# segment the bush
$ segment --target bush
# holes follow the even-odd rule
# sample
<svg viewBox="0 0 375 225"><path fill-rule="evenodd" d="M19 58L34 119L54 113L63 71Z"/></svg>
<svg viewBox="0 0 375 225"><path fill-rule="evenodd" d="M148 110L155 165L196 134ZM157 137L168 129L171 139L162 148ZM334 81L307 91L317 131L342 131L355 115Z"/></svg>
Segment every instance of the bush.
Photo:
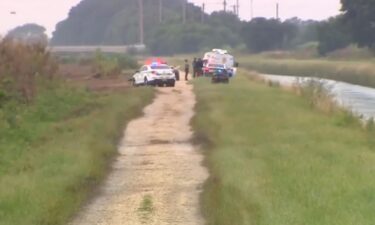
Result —
<svg viewBox="0 0 375 225"><path fill-rule="evenodd" d="M93 61L93 69L97 77L102 77L116 75L120 74L122 70L130 69L134 69L138 67L138 63L137 63L136 59L128 55L112 54L103 54L102 52L98 51L95 56L94 60Z"/></svg>
<svg viewBox="0 0 375 225"><path fill-rule="evenodd" d="M342 18L340 17L334 17L329 20L322 23L318 28L318 40L319 42L318 51L320 55L324 56L333 51L344 48L350 45L351 41L351 38L349 34L346 30L342 23Z"/></svg>
<svg viewBox="0 0 375 225"><path fill-rule="evenodd" d="M347 60L354 59L368 59L373 57L375 55L367 48L360 48L355 45L350 45L348 47L334 51L328 54L327 55L328 58L333 59Z"/></svg>
<svg viewBox="0 0 375 225"><path fill-rule="evenodd" d="M297 81L297 85L295 87L297 91L297 93L308 100L311 107L316 108L326 113L331 113L336 110L339 109L333 99L333 97L331 91L325 82L321 80L317 79L310 79L306 80L302 79Z"/></svg>
<svg viewBox="0 0 375 225"><path fill-rule="evenodd" d="M116 55L113 57L117 58L118 62L118 66L123 70L130 69L135 69L139 67L138 63L136 59L137 58L132 57L128 55Z"/></svg>
<svg viewBox="0 0 375 225"><path fill-rule="evenodd" d="M23 44L19 42L16 42L10 39L6 39L0 42L0 89L3 96L8 96L11 98L28 103L32 101L37 94L38 88L38 81L45 79L51 80L57 69L57 65L46 50L45 46L38 44Z"/></svg>

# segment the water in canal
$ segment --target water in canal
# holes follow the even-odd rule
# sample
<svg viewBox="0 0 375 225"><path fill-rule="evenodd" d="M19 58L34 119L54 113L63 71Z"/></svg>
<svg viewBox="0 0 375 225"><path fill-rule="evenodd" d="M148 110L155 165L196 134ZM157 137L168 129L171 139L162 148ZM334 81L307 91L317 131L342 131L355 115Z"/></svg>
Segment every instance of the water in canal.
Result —
<svg viewBox="0 0 375 225"><path fill-rule="evenodd" d="M347 83L324 79L319 79L320 81L324 83L331 92L335 98L338 103L351 111L357 115L363 117L364 120L368 120L371 118L375 118L375 88L371 88ZM293 76L288 76L272 75L265 74L261 75L264 79L272 81L277 82L284 86L291 86L297 82L302 82L306 81L310 79L316 79L318 78L304 78Z"/></svg>

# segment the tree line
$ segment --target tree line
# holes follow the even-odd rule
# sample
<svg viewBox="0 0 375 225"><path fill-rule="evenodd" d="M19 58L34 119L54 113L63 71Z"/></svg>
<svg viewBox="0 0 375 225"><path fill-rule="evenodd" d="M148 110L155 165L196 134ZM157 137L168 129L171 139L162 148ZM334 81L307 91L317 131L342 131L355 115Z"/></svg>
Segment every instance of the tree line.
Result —
<svg viewBox="0 0 375 225"><path fill-rule="evenodd" d="M333 51L344 48L352 44L356 45L361 48L368 48L371 52L375 53L375 1L341 0L342 5L341 14L323 21L318 21L310 20L304 21L297 18L293 18L282 21L276 19L256 18L248 22L239 20L234 14L220 12L209 15L205 24L198 24L175 28L171 26L159 28L159 32L153 36L154 40L149 43L149 47L156 53L166 53L194 51L205 47L222 46L236 47L245 45L247 50L254 53L276 50L290 50L311 42L317 43L317 51L319 55L324 56ZM167 46L159 46L164 42ZM171 39L170 34L173 34Z"/></svg>
<svg viewBox="0 0 375 225"><path fill-rule="evenodd" d="M163 21L159 21L159 11L156 0L144 0L145 42L151 53L157 55L169 55L177 53L189 53L218 47L235 48L255 53L276 50L290 50L309 43L317 43L318 53L323 56L331 52L353 44L375 51L375 2L370 1L342 0L342 14L324 21L304 20L293 18L282 21L277 19L255 18L250 21L242 21L234 13L221 11L210 14L203 13L200 8L190 3L186 4L187 18L186 23L182 22L181 1L169 0L163 0L164 5L162 13ZM137 44L139 39L138 26L138 0L84 0L76 6L72 8L67 19L58 24L51 40L51 45L124 45ZM11 36L26 34L30 35L30 33L18 29L10 32ZM33 32L37 31L44 32L44 29L30 26Z"/></svg>
<svg viewBox="0 0 375 225"><path fill-rule="evenodd" d="M211 14L203 13L200 8L186 1L163 0L162 21L159 21L158 1L152 0L144 0L144 14L145 42L152 54L169 54L194 52L215 47L247 48L252 51L256 52L278 48L285 49L309 41L317 40L314 31L315 21L302 21L295 18L282 22L278 20L271 19L257 18L250 22L241 21L233 12L215 12ZM72 8L67 19L58 24L51 40L52 45L124 45L137 44L139 39L138 27L139 23L138 0L84 0L76 6ZM182 12L183 4L186 4L186 22L183 23Z"/></svg>

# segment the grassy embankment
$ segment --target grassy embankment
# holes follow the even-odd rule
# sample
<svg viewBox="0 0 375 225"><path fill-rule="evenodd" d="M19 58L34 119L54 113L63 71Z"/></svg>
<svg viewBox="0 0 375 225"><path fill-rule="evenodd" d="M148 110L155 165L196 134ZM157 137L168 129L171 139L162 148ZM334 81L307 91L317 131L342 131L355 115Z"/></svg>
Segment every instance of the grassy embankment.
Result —
<svg viewBox="0 0 375 225"><path fill-rule="evenodd" d="M265 225L299 225L303 224L330 225L334 224L347 225L351 224L371 225L375 220L373 209L375 205L375 145L372 134L364 129L356 122L340 114L323 113L312 107L309 101L292 93L253 82L241 75L232 81L231 85L211 85L207 79L195 80L195 90L198 99L197 114L193 122L198 140L205 143L206 163L210 170L211 176L206 184L202 198L203 212L209 224L216 225L248 224Z"/></svg>
<svg viewBox="0 0 375 225"><path fill-rule="evenodd" d="M117 144L122 134L122 130L129 120L141 114L141 109L152 99L153 93L151 89L130 89L121 93L95 94L62 86L51 91L47 91L38 95L33 104L28 106L10 102L0 108L0 225L31 225L64 224L67 220L89 196L90 192L106 173L111 157L116 154Z"/></svg>
<svg viewBox="0 0 375 225"><path fill-rule="evenodd" d="M375 67L373 59L363 60L346 60L312 59L275 58L264 56L243 56L238 59L242 67L262 73L285 75L325 78L340 81L371 87L375 87Z"/></svg>

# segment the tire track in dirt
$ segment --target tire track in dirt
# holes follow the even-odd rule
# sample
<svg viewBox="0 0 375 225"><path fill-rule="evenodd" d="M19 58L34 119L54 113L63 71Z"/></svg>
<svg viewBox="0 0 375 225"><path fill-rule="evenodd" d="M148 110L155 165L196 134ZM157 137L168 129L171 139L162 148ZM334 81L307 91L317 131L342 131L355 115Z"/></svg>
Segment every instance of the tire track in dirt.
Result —
<svg viewBox="0 0 375 225"><path fill-rule="evenodd" d="M178 82L175 88L157 88L158 93L153 103L145 108L143 117L132 121L127 127L124 137L119 148L120 153L107 180L103 186L100 195L83 209L70 225L120 225L153 224L158 225L171 224L175 225L180 224L192 225L205 224L200 212L199 197L204 181L209 177L206 169L201 165L203 157L190 142L193 134L190 125L190 121L194 114L195 98L192 87L185 82Z"/></svg>

